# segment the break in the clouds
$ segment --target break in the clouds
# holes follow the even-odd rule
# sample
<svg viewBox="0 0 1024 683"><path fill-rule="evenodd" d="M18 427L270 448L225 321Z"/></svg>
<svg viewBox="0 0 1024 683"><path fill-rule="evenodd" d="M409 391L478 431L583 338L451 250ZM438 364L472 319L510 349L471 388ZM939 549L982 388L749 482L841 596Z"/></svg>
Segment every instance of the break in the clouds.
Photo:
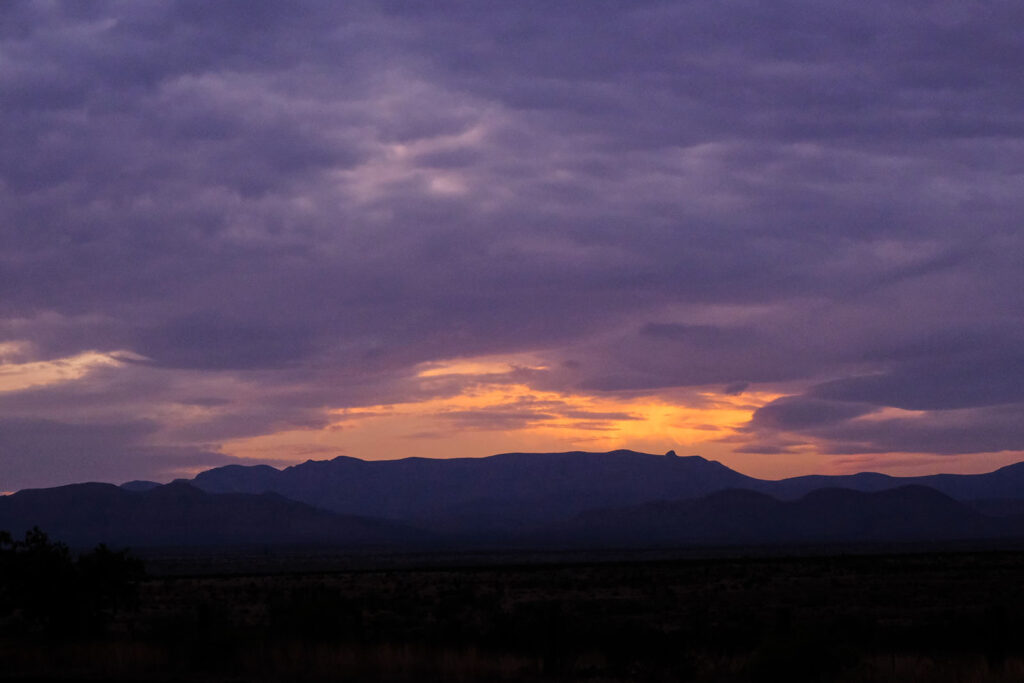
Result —
<svg viewBox="0 0 1024 683"><path fill-rule="evenodd" d="M89 478L164 477L240 455L275 461L328 452L392 458L429 441L434 454L481 455L522 446L689 446L722 458L757 453L766 471L795 452L827 464L833 454L971 454L1024 451L1024 230L1024 8L1018 2L868 2L379 3L5 2L0 11L0 490Z"/></svg>

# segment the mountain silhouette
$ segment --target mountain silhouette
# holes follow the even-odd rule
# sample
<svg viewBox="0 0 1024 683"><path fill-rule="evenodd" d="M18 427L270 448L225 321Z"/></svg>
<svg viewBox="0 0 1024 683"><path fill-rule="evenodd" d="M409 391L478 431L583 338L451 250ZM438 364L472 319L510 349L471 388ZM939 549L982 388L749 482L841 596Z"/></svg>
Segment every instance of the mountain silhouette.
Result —
<svg viewBox="0 0 1024 683"><path fill-rule="evenodd" d="M377 461L340 457L327 461L311 461L281 470L265 466L248 467L233 465L205 471L193 479L194 486L210 493L240 492L251 493L273 492L330 511L425 523L447 531L481 531L515 527L563 518L593 507L622 506L658 499L701 496L712 490L753 486L758 481L698 456L668 457L621 450L604 453L511 453L482 458L429 459L423 458Z"/></svg>
<svg viewBox="0 0 1024 683"><path fill-rule="evenodd" d="M746 490L721 491L702 498L679 501L659 501L631 507L595 510L580 514L552 530L550 539L559 543L616 546L709 544L763 544L788 543L944 541L1024 536L1024 518L997 518L986 516L942 493L924 486L906 486L873 493L831 488L814 491L796 501L782 501L762 493Z"/></svg>
<svg viewBox="0 0 1024 683"><path fill-rule="evenodd" d="M509 453L486 458L363 460L343 456L329 461L310 461L280 470L264 465L219 467L168 485L137 481L122 485L84 484L21 492L0 498L0 527L17 533L36 525L68 543L86 545L101 542L138 546L312 543L406 547L434 544L449 548L532 544L599 545L761 544L787 542L848 542L1024 538L1024 463L985 474L894 477L870 472L846 476L809 476L773 481L749 477L698 456L655 455L621 450L604 453Z"/></svg>
<svg viewBox="0 0 1024 683"><path fill-rule="evenodd" d="M782 499L795 500L815 490L826 488L842 488L867 492L880 491L910 485L920 485L942 492L955 499L965 501L996 499L1024 499L1024 462L1006 466L989 473L965 475L943 474L909 477L898 477L877 473L860 473L852 475L807 475L775 481L761 481L752 488L771 494Z"/></svg>
<svg viewBox="0 0 1024 683"><path fill-rule="evenodd" d="M138 492L147 491L161 486L162 484L156 482L144 480L134 480L132 481L126 482L120 485L120 488L129 491Z"/></svg>
<svg viewBox="0 0 1024 683"><path fill-rule="evenodd" d="M84 483L47 489L25 490L0 498L0 528L19 532L37 525L53 537L73 546L86 547L101 543L131 547L323 543L342 546L411 544L421 538L421 533L396 523L334 514L272 493L211 495L185 483L173 483L142 491L130 491L110 484Z"/></svg>
<svg viewBox="0 0 1024 683"><path fill-rule="evenodd" d="M208 493L274 493L330 511L390 519L426 526L440 532L468 535L519 533L530 527L561 521L588 509L625 507L660 500L696 499L730 488L754 491L792 502L820 489L833 488L873 493L912 485L926 486L989 513L1013 514L1019 510L1012 500L1024 498L1024 462L982 475L934 475L922 477L897 477L876 473L832 476L816 475L777 480L761 480L738 473L717 462L697 456L679 457L672 452L663 456L620 450L606 453L510 453L481 458L432 459L418 458L371 461L342 456L329 461L310 461L280 470L271 467L231 465L201 472L192 483Z"/></svg>

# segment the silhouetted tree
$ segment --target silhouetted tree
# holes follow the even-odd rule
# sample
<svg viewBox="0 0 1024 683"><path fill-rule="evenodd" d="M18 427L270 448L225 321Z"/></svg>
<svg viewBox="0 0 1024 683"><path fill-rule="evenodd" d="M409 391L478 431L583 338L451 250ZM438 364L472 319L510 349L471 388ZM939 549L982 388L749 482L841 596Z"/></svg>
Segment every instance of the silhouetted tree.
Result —
<svg viewBox="0 0 1024 683"><path fill-rule="evenodd" d="M0 531L0 626L15 626L20 632L66 632L100 627L119 609L135 606L137 581L145 575L142 562L123 551L112 551L104 545L75 559L65 544L51 541L45 533L36 527L26 533L23 541L15 541L9 532Z"/></svg>

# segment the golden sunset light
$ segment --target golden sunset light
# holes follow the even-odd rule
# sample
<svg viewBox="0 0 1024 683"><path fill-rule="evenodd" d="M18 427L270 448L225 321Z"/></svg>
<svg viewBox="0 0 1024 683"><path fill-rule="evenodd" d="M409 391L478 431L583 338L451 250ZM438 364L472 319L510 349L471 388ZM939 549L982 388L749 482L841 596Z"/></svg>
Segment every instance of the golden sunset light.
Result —
<svg viewBox="0 0 1024 683"><path fill-rule="evenodd" d="M781 395L762 391L732 395L701 389L653 394L601 394L540 390L509 378L512 371L524 369L542 371L546 366L537 358L520 357L504 360L493 356L431 364L418 368L414 377L427 382L440 378L462 379L462 389L456 394L421 400L336 409L330 426L320 429L297 429L224 442L220 450L233 456L247 458L274 458L298 462L309 458L343 454L366 459L384 459L413 456L442 458L490 454L495 443L502 443L505 450L583 450L600 451L627 448L657 452L679 449L717 459L726 457L731 450L723 440L748 421L754 410Z"/></svg>
<svg viewBox="0 0 1024 683"><path fill-rule="evenodd" d="M13 392L30 388L72 381L83 378L95 369L106 367L115 367L121 365L127 359L138 359L134 354L123 352L112 352L104 353L88 351L72 356L53 360L29 362L0 362L0 392Z"/></svg>

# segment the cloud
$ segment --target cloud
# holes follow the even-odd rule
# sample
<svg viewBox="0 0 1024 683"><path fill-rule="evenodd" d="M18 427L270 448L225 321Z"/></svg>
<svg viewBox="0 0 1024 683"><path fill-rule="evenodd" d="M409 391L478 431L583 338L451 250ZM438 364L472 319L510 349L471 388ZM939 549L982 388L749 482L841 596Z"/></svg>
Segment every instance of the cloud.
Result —
<svg viewBox="0 0 1024 683"><path fill-rule="evenodd" d="M540 422L557 419L555 415L529 410L508 410L483 409L479 410L460 410L446 411L438 415L439 419L450 422L454 428L463 429L486 430L514 430L534 426Z"/></svg>
<svg viewBox="0 0 1024 683"><path fill-rule="evenodd" d="M783 430L797 430L816 427L845 421L871 413L877 409L868 405L837 402L795 397L784 397L760 407L754 413L750 422L757 427L765 426Z"/></svg>
<svg viewBox="0 0 1024 683"><path fill-rule="evenodd" d="M914 453L940 455L955 455L1024 450L1024 432L1021 428L1024 406L1021 402L992 405L987 402L955 402L929 400L928 407L905 410L886 407L891 401L887 398L874 405L860 402L853 403L817 398L817 387L808 394L781 398L758 408L741 432L748 434L738 452L772 452L780 440L795 437L814 444L819 453L835 455L885 453Z"/></svg>
<svg viewBox="0 0 1024 683"><path fill-rule="evenodd" d="M825 430L823 434L829 441L824 451L837 454L860 453L885 453L898 452L948 455L1010 451L1024 451L1024 435L1020 427L1024 414L1024 404L993 410L973 410L933 412L918 416L841 424Z"/></svg>
<svg viewBox="0 0 1024 683"><path fill-rule="evenodd" d="M310 353L312 346L310 330L294 327L273 328L262 321L247 322L231 320L219 316L195 315L169 321L153 329L142 331L135 346L142 355L160 366L219 370L258 368L271 369L297 362Z"/></svg>
<svg viewBox="0 0 1024 683"><path fill-rule="evenodd" d="M968 330L952 328L914 338L885 350L877 348L867 356L876 369L869 374L855 374L809 386L803 394L781 398L756 410L747 429L757 435L756 444L772 440L774 434L795 433L816 440L822 453L841 454L909 452L950 455L1024 450L1024 430L1019 419L1024 401L1020 388L1024 363L1019 352L1019 332L1002 328Z"/></svg>
<svg viewBox="0 0 1024 683"><path fill-rule="evenodd" d="M214 466L238 461L221 453L184 448L163 448L146 445L145 439L156 430L156 425L145 422L99 423L78 424L38 419L4 419L0 420L0 454L3 464L3 475L0 486L4 490L49 486L89 481L105 481L119 483L126 479L151 479L164 480Z"/></svg>
<svg viewBox="0 0 1024 683"><path fill-rule="evenodd" d="M723 392L729 395L741 395L749 386L749 382L736 382L728 385L723 388Z"/></svg>
<svg viewBox="0 0 1024 683"><path fill-rule="evenodd" d="M961 354L952 354L937 360L910 360L887 372L845 378L818 385L812 389L813 395L828 399L844 401L859 401L911 410L939 410L1000 405L1024 401L1024 354L1015 353L979 357Z"/></svg>
<svg viewBox="0 0 1024 683"><path fill-rule="evenodd" d="M608 398L717 386L831 402L922 410L990 409L1019 403L1019 341L1024 338L1022 205L1021 8L1006 2L918 6L875 0L864 3L641 3L597 5L583 13L538 2L486 7L444 2L422 5L295 3L285 12L272 3L4 3L0 20L0 342L32 349L19 363L130 351L148 360L86 375L60 390L27 388L0 401L21 418L91 424L151 422L162 446L200 449L248 434L325 426L331 411L453 395L452 381L419 382L422 364L528 354L548 370L521 377L535 389ZM757 426L761 431L799 429L792 411L768 425L767 411Z"/></svg>

